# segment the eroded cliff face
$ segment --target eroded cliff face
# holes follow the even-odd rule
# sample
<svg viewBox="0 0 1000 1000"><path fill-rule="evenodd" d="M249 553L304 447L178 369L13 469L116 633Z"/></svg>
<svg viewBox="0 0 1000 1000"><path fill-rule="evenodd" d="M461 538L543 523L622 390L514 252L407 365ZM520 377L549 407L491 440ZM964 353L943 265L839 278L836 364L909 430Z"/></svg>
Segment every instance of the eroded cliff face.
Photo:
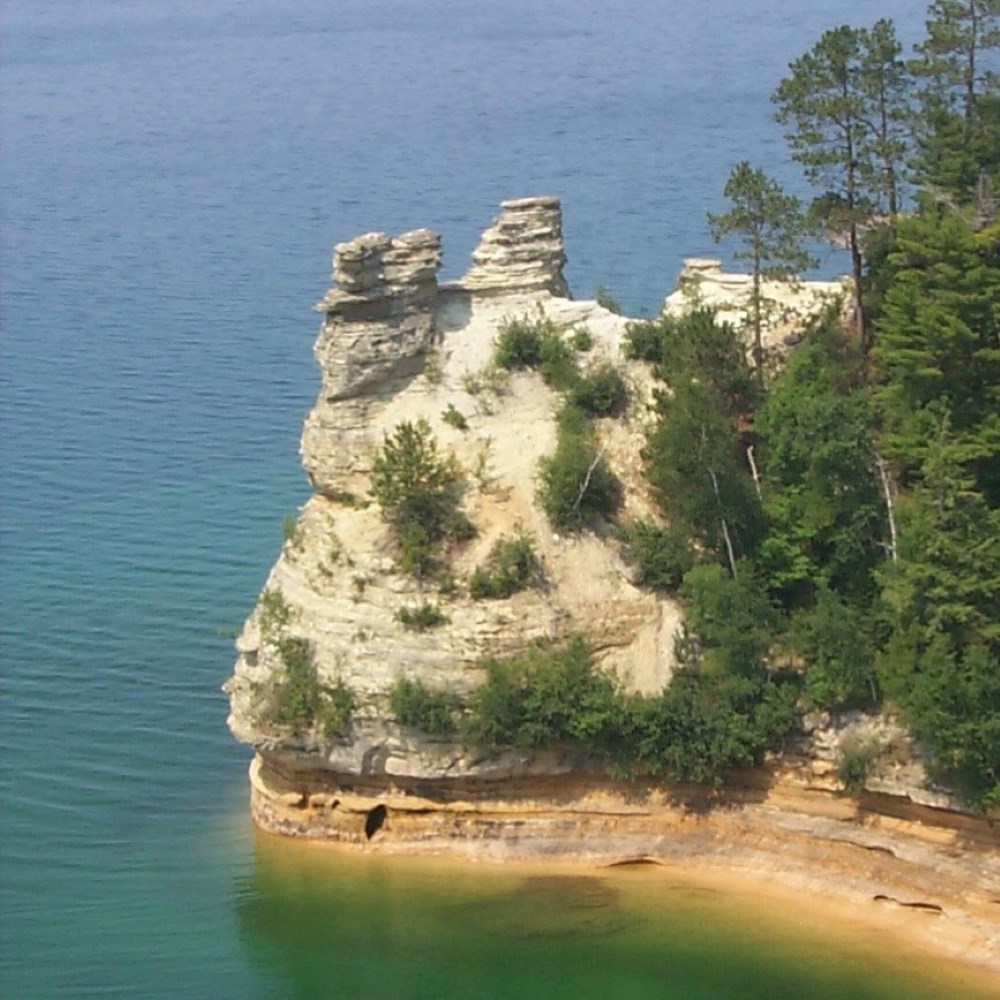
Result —
<svg viewBox="0 0 1000 1000"><path fill-rule="evenodd" d="M316 492L301 512L295 534L285 545L263 589L280 594L288 612L281 636L308 642L321 684L342 683L353 693L355 707L344 735L328 739L318 728L294 735L267 718L266 691L283 669L276 643L262 635L261 609L252 613L237 642L239 658L227 689L231 697L230 727L237 738L284 765L342 774L433 779L564 773L581 763L562 754L479 754L399 728L388 709L388 691L400 676L466 694L481 681L483 658L517 653L537 642L583 633L594 643L597 662L632 688L650 693L662 689L671 673L679 607L637 587L610 529L571 536L555 533L535 503L537 462L555 448L558 399L535 371L514 372L499 386L488 371L498 328L505 320L544 315L562 332L586 327L595 343L578 357L584 369L609 360L626 371L633 390L628 415L596 422L605 459L624 484L626 513L646 513L652 508L639 470L650 388L643 366L624 361L621 346L626 320L592 303L567 298L559 201L542 197L506 202L473 255L473 265L461 281L439 286L440 239L427 229L397 236L369 234L335 247L333 287L316 307L324 317L314 352L323 377L318 401L304 423L300 454ZM463 509L477 530L474 539L451 547L446 557L456 583L452 594L400 571L396 541L370 494L373 458L387 435L403 421L426 420L443 453L453 453L467 475ZM497 539L517 532L530 536L543 566L544 584L500 600L472 600L465 585L472 570L483 563ZM404 627L397 616L430 600L449 618L447 626L421 632ZM449 407L462 414L468 426L459 429L443 417Z"/></svg>
<svg viewBox="0 0 1000 1000"><path fill-rule="evenodd" d="M513 859L546 856L608 862L642 858L739 870L806 891L915 914L928 944L1000 971L1000 940L996 888L1000 883L999 818L964 816L947 793L930 786L904 729L886 717L810 718L801 745L755 772L734 776L724 793L613 782L591 761L570 751L484 753L405 729L393 719L388 693L400 677L467 694L483 680L483 659L519 653L538 641L585 634L599 664L627 688L653 694L670 682L680 607L639 587L610 527L571 536L554 531L535 502L538 462L555 449L558 398L535 371L514 372L498 383L489 367L498 330L509 319L544 317L564 334L586 327L594 346L578 359L585 369L610 361L624 374L631 393L626 415L596 421L597 445L623 486L623 517L656 514L641 472L641 449L651 416L652 386L644 364L626 361L621 350L626 321L593 302L573 302L566 289L559 203L551 197L505 202L460 282L439 285L440 239L433 231L365 235L335 248L333 287L316 307L324 317L314 351L323 378L319 396L302 429L301 458L316 492L302 510L237 641L238 661L226 688L231 700L230 729L257 752L251 767L251 808L256 824L271 832L393 851L451 851L474 857ZM443 452L455 455L468 484L461 503L477 534L444 552L454 585L420 579L399 570L399 547L370 492L373 462L386 437L404 421L426 421ZM319 685L350 692L350 719L329 736L321 723L288 725L274 713L274 693L296 651L308 650ZM500 537L520 532L532 538L545 582L502 600L472 600L466 583ZM698 271L699 297L739 320L748 281L724 280L713 265ZM842 796L835 763L847 749L877 748L877 762L860 797ZM779 345L788 316L818 312L836 287L784 290L792 300L768 332L768 344ZM443 626L416 632L398 618L430 601L448 617Z"/></svg>
<svg viewBox="0 0 1000 1000"><path fill-rule="evenodd" d="M559 202L551 197L504 202L462 281L439 285L440 238L428 229L399 235L369 234L335 248L333 287L316 307L324 316L314 352L323 378L319 396L302 429L301 458L315 488L262 591L280 599L280 614L261 600L237 640L238 661L226 688L231 698L230 729L258 752L251 785L254 816L263 827L283 832L365 842L369 813L391 802L394 815L424 816L436 832L451 828L459 839L477 826L455 816L455 801L493 801L504 821L486 824L498 836L517 836L523 820L562 828L587 810L589 781L604 797L634 794L609 791L591 762L569 751L481 753L398 725L389 707L389 691L401 677L466 695L483 681L483 658L517 654L537 642L582 633L592 643L597 664L630 689L654 694L670 682L679 605L639 587L610 526L572 536L554 531L536 503L537 465L555 449L558 397L535 371L514 372L498 383L489 369L499 328L509 319L544 317L566 336L586 327L594 346L577 357L584 370L610 361L625 375L631 400L624 416L596 420L597 446L624 488L622 518L656 514L642 471L641 451L649 423L653 388L645 364L626 361L621 348L627 320L590 301L571 301L566 290ZM400 571L398 545L371 494L371 466L387 435L403 422L426 421L444 454L454 454L468 482L462 505L477 534L445 552L454 584L448 587ZM866 787L882 803L925 808L921 823L957 806L947 794L930 786L904 730L885 718L809 719L810 737L768 777L832 802L839 790L834 763L845 749L876 745L883 751ZM321 685L349 690L353 703L348 724L332 736L320 725L291 727L274 718L274 683L286 673L280 645L290 640L308 648ZM518 532L531 536L544 570L544 584L498 600L472 600L466 583L499 538ZM430 601L449 619L444 626L416 632L398 619ZM801 316L821 310L836 287L817 287L795 306ZM725 282L710 280L714 305L740 310L746 281L724 302ZM421 840L416 820L382 834L383 839ZM545 787L566 806L555 810L540 789ZM983 836L995 838L995 820L984 820ZM441 814L431 823L428 802L436 803ZM445 415L461 413L465 427Z"/></svg>

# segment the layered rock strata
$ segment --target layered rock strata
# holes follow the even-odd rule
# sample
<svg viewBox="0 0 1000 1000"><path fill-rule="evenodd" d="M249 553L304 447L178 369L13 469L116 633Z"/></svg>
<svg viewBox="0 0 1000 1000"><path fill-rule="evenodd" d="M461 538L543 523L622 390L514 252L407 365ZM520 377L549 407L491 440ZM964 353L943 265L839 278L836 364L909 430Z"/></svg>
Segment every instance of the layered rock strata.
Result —
<svg viewBox="0 0 1000 1000"><path fill-rule="evenodd" d="M483 235L473 255L473 264L461 282L465 288L478 294L508 294L514 290L529 292L545 292L564 297L568 296L568 289L562 273L566 260L563 247L560 202L555 197L532 197L501 202L500 213Z"/></svg>
<svg viewBox="0 0 1000 1000"><path fill-rule="evenodd" d="M440 234L423 228L393 238L383 233L367 234L335 247L333 265L334 286L314 308L325 315L314 351L322 378L319 400L304 422L301 446L302 461L314 486L321 491L345 490L353 483L357 462L365 450L371 405L393 394L422 369L424 356L434 337L438 294L437 273L441 259Z"/></svg>

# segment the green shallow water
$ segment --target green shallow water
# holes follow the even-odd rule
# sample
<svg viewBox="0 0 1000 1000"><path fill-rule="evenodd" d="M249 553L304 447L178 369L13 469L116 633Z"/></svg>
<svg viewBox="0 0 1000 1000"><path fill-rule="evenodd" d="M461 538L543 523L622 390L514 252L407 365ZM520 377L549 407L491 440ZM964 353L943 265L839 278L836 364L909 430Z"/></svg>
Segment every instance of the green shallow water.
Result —
<svg viewBox="0 0 1000 1000"><path fill-rule="evenodd" d="M654 866L614 869L481 864L349 854L259 836L250 890L238 905L239 936L247 950L283 984L289 997L428 998L644 998L698 1000L751 998L840 1000L1000 997L986 976L920 953L875 928L826 925L813 909L804 911L713 882L700 883Z"/></svg>

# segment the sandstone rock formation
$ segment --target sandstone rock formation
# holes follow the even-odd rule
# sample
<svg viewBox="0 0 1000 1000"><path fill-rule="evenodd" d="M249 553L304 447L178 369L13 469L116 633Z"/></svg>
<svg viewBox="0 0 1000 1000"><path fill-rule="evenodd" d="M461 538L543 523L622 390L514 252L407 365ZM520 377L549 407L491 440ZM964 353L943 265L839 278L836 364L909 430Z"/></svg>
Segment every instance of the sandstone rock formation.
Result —
<svg viewBox="0 0 1000 1000"><path fill-rule="evenodd" d="M565 285L559 204L553 197L505 201L463 280L439 286L440 238L428 229L399 235L369 234L335 247L333 287L316 307L324 316L315 348L323 385L301 433L301 459L315 487L263 590L280 604L259 603L241 631L235 673L228 683L231 731L257 753L251 772L251 804L256 822L270 831L399 849L455 849L492 858L550 854L611 860L638 855L707 858L748 869L768 863L794 884L901 899L926 898L935 908L955 908L963 894L989 911L987 884L1000 884L996 820L956 816L904 753L905 734L886 723L813 719L811 739L771 768L738 781L725 800L726 811L711 811L712 796L683 789L616 786L572 751L485 753L402 728L389 711L388 692L400 677L467 694L482 681L484 657L517 654L536 642L584 633L594 646L597 663L627 687L651 694L669 683L680 607L639 587L611 532L563 536L552 529L534 499L538 461L554 449L557 397L534 371L515 372L500 384L488 372L498 328L511 318L543 316L566 334L585 326L594 340L583 365L610 361L625 372L632 398L626 417L596 422L602 455L623 483L625 516L653 513L640 459L653 388L645 365L623 359L625 320L593 302L572 302ZM462 504L478 534L448 553L457 588L448 592L400 571L395 542L371 495L371 464L385 436L404 421L426 420L441 448L465 468L469 485ZM293 732L267 715L267 692L284 670L279 644L289 640L309 646L321 685L344 685L355 698L349 725L340 736L328 737L318 728ZM545 585L504 599L475 601L463 586L499 538L516 530L530 535L545 569ZM689 263L681 284L731 318L741 319L750 277L723 274L716 262ZM852 739L885 748L861 800L839 798L835 758ZM799 318L823 307L837 283L810 283L782 293L790 311ZM399 616L430 600L448 616L445 628L409 630ZM1000 964L1000 929L977 916L968 923L988 960ZM680 309L683 290L666 304ZM458 411L465 426L444 417Z"/></svg>
<svg viewBox="0 0 1000 1000"><path fill-rule="evenodd" d="M473 253L473 265L461 282L466 288L479 294L508 294L512 291L547 292L559 296L569 296L563 273L565 261L561 228L561 211L558 199L551 197L532 197L501 202L501 212L483 235L479 245Z"/></svg>
<svg viewBox="0 0 1000 1000"><path fill-rule="evenodd" d="M834 281L765 279L762 283L761 292L765 305L764 325L762 337L765 348L781 348L787 346L787 340L798 336L811 320L820 316L831 304L846 308L850 305L850 293L843 280ZM739 328L746 324L750 310L753 277L749 274L723 272L721 260L708 258L687 258L680 276L677 289L666 298L663 309L667 312L679 314L698 304L715 309L719 318Z"/></svg>
<svg viewBox="0 0 1000 1000"><path fill-rule="evenodd" d="M333 266L334 286L315 308L326 315L314 351L323 378L319 398L303 427L301 455L312 482L320 490L347 489L366 441L370 405L393 394L422 369L424 356L434 337L438 288L436 276L441 258L441 242L438 234L424 228L394 238L382 233L367 234L335 247Z"/></svg>
<svg viewBox="0 0 1000 1000"><path fill-rule="evenodd" d="M535 372L513 373L502 387L483 384L498 327L506 320L542 311L562 331L586 326L596 341L585 364L607 359L623 365L620 346L626 320L593 303L567 299L558 199L538 197L506 202L476 252L471 272L460 282L438 287L439 236L425 229L394 237L372 233L336 247L332 288L316 308L325 315L314 352L323 377L318 401L304 422L301 457L317 492L301 511L294 540L285 545L264 589L281 594L291 613L286 635L309 642L322 683L344 682L358 703L347 738L328 740L318 734L291 736L262 718L260 693L281 669L276 648L262 637L260 610L250 617L237 644L240 655L230 689L232 732L273 761L340 774L391 775L436 779L466 775L497 778L518 774L567 772L575 763L566 754L484 756L400 729L387 709L387 692L400 676L467 693L480 682L484 657L516 653L536 642L584 632L593 639L600 664L637 690L660 691L671 675L678 606L634 586L616 542L589 534L567 537L554 533L534 501L538 461L554 449L557 397ZM404 421L422 420L469 473L464 507L478 534L450 555L452 569L461 585L500 537L521 529L532 537L545 569L547 585L502 600L474 601L460 589L449 596L399 570L393 539L370 495L371 461L384 436ZM626 485L626 507L643 513L649 506L639 471L645 403L638 366L632 419L600 421L606 457ZM447 628L419 633L400 624L399 614L429 600L440 605L450 620ZM442 417L449 405L464 415L468 426L460 431Z"/></svg>

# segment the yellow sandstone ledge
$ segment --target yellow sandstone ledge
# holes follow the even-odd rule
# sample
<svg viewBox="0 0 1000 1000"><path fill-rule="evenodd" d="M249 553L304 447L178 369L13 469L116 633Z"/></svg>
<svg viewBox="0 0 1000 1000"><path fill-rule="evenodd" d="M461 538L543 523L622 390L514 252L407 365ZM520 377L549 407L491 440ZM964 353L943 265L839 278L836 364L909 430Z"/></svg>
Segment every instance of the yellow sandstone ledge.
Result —
<svg viewBox="0 0 1000 1000"><path fill-rule="evenodd" d="M710 875L730 874L762 888L792 890L800 900L837 906L944 955L1000 974L1000 824L996 817L978 817L914 804L902 797L868 794L852 799L802 780L795 768L750 772L718 795L695 788L613 783L597 775L578 774L499 781L412 782L383 776L365 777L303 769L257 755L250 766L251 810L256 825L270 833L347 846L369 853L450 855L480 860L566 862L612 864L643 861Z"/></svg>

